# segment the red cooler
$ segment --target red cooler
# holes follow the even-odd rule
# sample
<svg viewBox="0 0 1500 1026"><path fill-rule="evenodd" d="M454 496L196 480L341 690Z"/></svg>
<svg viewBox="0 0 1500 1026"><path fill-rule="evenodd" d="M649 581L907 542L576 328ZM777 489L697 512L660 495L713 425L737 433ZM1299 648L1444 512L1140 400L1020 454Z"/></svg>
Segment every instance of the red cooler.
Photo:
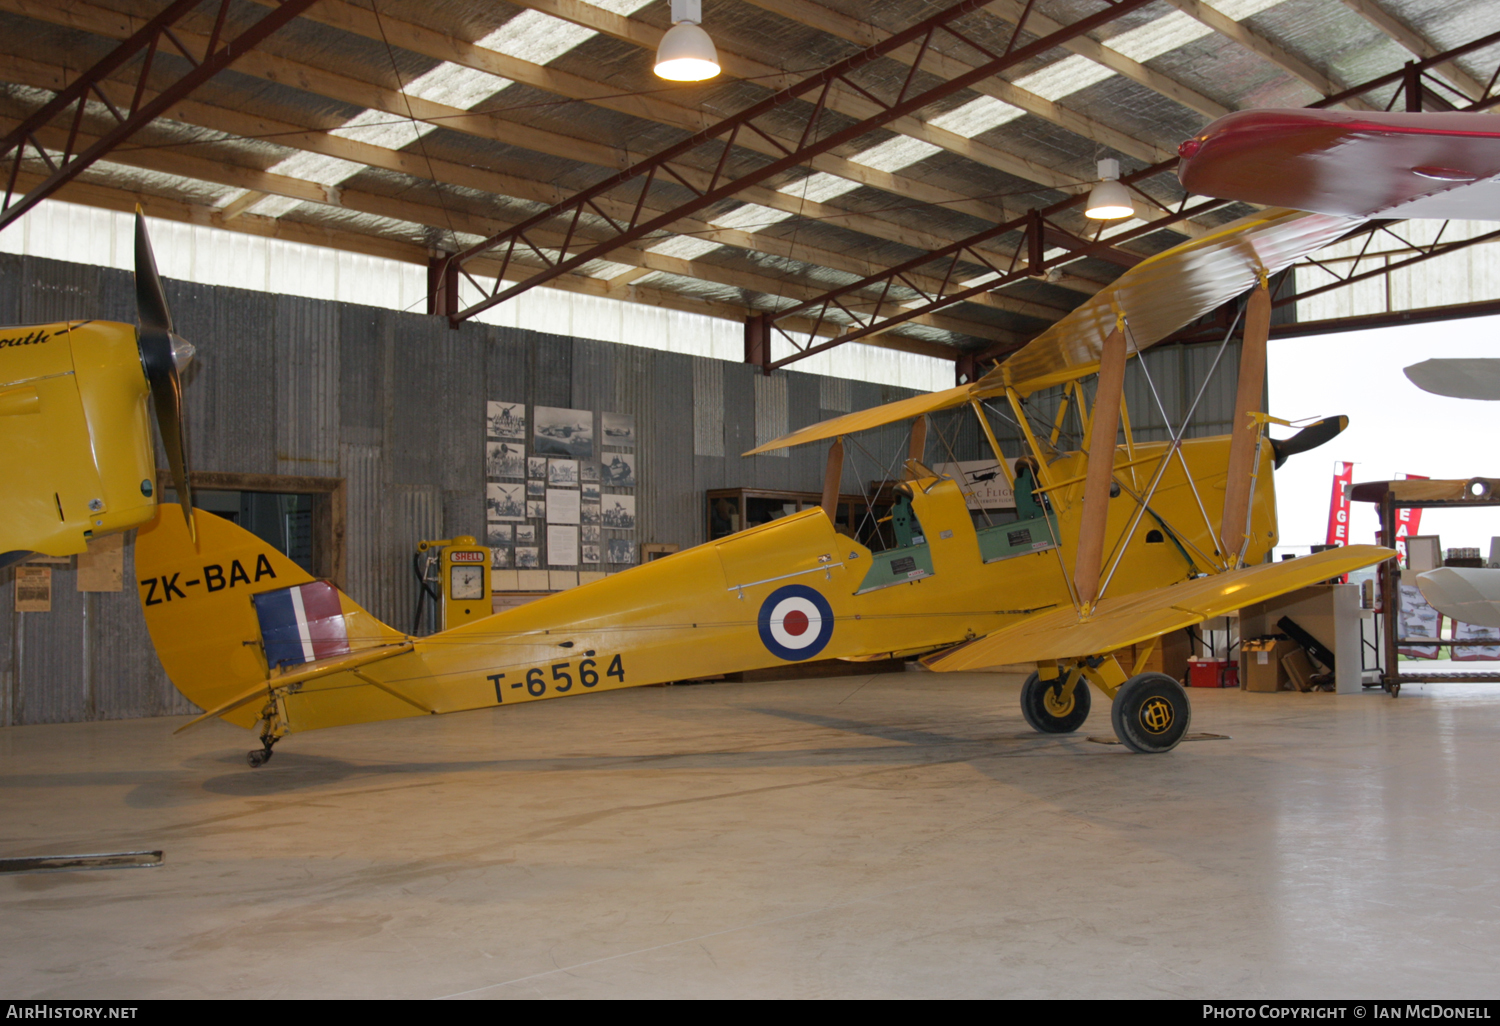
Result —
<svg viewBox="0 0 1500 1026"><path fill-rule="evenodd" d="M1231 660L1190 659L1188 686L1196 688L1227 688L1238 687L1238 663Z"/></svg>

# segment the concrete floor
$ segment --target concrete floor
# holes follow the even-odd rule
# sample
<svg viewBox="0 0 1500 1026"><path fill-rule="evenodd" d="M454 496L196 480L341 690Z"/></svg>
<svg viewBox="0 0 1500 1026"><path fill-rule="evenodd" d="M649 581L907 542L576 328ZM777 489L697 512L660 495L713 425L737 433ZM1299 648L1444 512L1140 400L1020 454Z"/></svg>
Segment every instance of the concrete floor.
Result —
<svg viewBox="0 0 1500 1026"><path fill-rule="evenodd" d="M1169 756L1143 757L1083 739L1110 732L1103 701L1078 737L1033 735L1017 711L1018 677L910 674L797 682L640 689L506 709L292 736L261 771L244 766L249 734L216 722L174 739L175 719L0 729L0 855L164 848L162 868L0 876L0 992L12 997L905 997L1046 996L1439 998L1494 996L1500 940L1500 688L1487 685L1410 685L1400 698L1195 691L1195 729L1232 734L1233 740L1187 743Z"/></svg>

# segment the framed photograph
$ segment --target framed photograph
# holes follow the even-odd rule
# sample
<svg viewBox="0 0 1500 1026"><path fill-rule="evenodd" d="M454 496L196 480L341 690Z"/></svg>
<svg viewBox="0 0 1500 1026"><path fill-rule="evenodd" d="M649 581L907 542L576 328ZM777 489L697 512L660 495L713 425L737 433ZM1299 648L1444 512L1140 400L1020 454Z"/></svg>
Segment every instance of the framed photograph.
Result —
<svg viewBox="0 0 1500 1026"><path fill-rule="evenodd" d="M497 442L486 442L486 476L490 478L523 478L525 469L524 465L525 457L523 449L519 443L505 441Z"/></svg>
<svg viewBox="0 0 1500 1026"><path fill-rule="evenodd" d="M572 489L558 489L548 488L546 493L547 519L548 524L564 524L577 525L580 520L580 506L579 491Z"/></svg>
<svg viewBox="0 0 1500 1026"><path fill-rule="evenodd" d="M581 527L581 539L584 544L599 544L601 539L601 528L596 525L587 525Z"/></svg>
<svg viewBox="0 0 1500 1026"><path fill-rule="evenodd" d="M608 495L602 498L601 524L607 528L633 531L636 525L635 508L635 497L624 495Z"/></svg>
<svg viewBox="0 0 1500 1026"><path fill-rule="evenodd" d="M607 541L608 562L615 564L630 565L635 565L637 562L635 542L631 539L621 538L612 538Z"/></svg>
<svg viewBox="0 0 1500 1026"><path fill-rule="evenodd" d="M487 408L486 413L487 435L492 438L511 439L524 442L526 435L526 413L524 404L491 401L486 404Z"/></svg>
<svg viewBox="0 0 1500 1026"><path fill-rule="evenodd" d="M584 484L581 487L581 494L583 499L588 499L599 500L601 493L600 485L596 483Z"/></svg>
<svg viewBox="0 0 1500 1026"><path fill-rule="evenodd" d="M513 536L513 525L509 523L491 523L487 525L486 543L490 548L507 547L511 544Z"/></svg>
<svg viewBox="0 0 1500 1026"><path fill-rule="evenodd" d="M527 477L530 479L538 479L545 480L547 473L547 461L546 457L531 456L527 458Z"/></svg>
<svg viewBox="0 0 1500 1026"><path fill-rule="evenodd" d="M511 561L511 550L507 547L492 549L492 569L506 569L510 567Z"/></svg>
<svg viewBox="0 0 1500 1026"><path fill-rule="evenodd" d="M578 528L573 526L549 525L547 529L547 561L549 566L571 567L578 565Z"/></svg>
<svg viewBox="0 0 1500 1026"><path fill-rule="evenodd" d="M636 488L635 459L634 454L606 454L602 468L602 482L605 486L620 488Z"/></svg>
<svg viewBox="0 0 1500 1026"><path fill-rule="evenodd" d="M580 554L581 558L580 561L581 565L596 565L600 563L600 547L597 542L591 543L586 542L581 545Z"/></svg>
<svg viewBox="0 0 1500 1026"><path fill-rule="evenodd" d="M540 552L537 547L529 546L517 546L514 551L514 559L515 567L519 569L538 569L540 565Z"/></svg>
<svg viewBox="0 0 1500 1026"><path fill-rule="evenodd" d="M535 545L537 542L537 537L536 526L532 524L516 524L514 527L514 540L517 545Z"/></svg>
<svg viewBox="0 0 1500 1026"><path fill-rule="evenodd" d="M585 483L596 483L600 481L600 465L598 461L589 460L587 461L580 461L580 480Z"/></svg>
<svg viewBox="0 0 1500 1026"><path fill-rule="evenodd" d="M525 501L526 519L543 519L546 515L546 505L545 500L529 499Z"/></svg>
<svg viewBox="0 0 1500 1026"><path fill-rule="evenodd" d="M577 460L548 458L547 485L554 487L577 487L579 483L579 465Z"/></svg>
<svg viewBox="0 0 1500 1026"><path fill-rule="evenodd" d="M487 520L504 521L523 520L527 516L523 484L507 484L489 483L486 487L486 504Z"/></svg>
<svg viewBox="0 0 1500 1026"><path fill-rule="evenodd" d="M584 525L599 525L601 521L601 510L600 503L582 503L580 507L580 523Z"/></svg>
<svg viewBox="0 0 1500 1026"><path fill-rule="evenodd" d="M546 493L547 485L544 480L528 480L526 486L526 493L529 498L544 498Z"/></svg>
<svg viewBox="0 0 1500 1026"><path fill-rule="evenodd" d="M633 415L606 412L601 415L603 435L602 443L607 446L634 448L636 442L635 419Z"/></svg>
<svg viewBox="0 0 1500 1026"><path fill-rule="evenodd" d="M650 562L664 557L679 551L679 546L674 543L643 543L640 547L642 562Z"/></svg>
<svg viewBox="0 0 1500 1026"><path fill-rule="evenodd" d="M533 411L533 449L537 454L582 459L592 459L594 451L593 412L589 411L537 406Z"/></svg>

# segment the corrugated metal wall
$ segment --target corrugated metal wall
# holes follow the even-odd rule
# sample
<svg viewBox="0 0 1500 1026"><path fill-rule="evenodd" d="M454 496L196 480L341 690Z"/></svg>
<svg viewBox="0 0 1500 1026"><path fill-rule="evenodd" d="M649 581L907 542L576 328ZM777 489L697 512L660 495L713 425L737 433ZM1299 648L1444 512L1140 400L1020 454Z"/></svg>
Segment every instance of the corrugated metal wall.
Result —
<svg viewBox="0 0 1500 1026"><path fill-rule="evenodd" d="M635 415L637 430L637 541L692 545L703 541L705 489L743 485L821 491L825 453L819 446L748 459L739 456L757 442L839 413L913 395L912 390L791 371L766 379L757 368L683 354L480 324L454 331L437 319L376 308L168 280L166 289L179 332L199 347L185 386L191 463L196 470L344 478L347 497L346 583L353 598L400 629L410 629L415 608L410 558L418 539L484 533L484 403L489 399ZM72 568L56 569L51 613L13 613L13 572L0 572L0 725L165 715L193 710L168 683L153 654L135 592L79 594ZM0 325L86 317L134 321L133 282L127 272L0 253ZM872 453L905 452L904 426L861 437ZM132 578L133 540L125 548L127 580Z"/></svg>

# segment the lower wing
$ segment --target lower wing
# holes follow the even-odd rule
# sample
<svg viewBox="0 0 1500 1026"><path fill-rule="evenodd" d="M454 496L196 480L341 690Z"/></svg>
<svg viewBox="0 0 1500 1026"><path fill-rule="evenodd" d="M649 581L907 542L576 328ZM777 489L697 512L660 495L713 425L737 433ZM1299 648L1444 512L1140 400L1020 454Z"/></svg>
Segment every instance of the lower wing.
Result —
<svg viewBox="0 0 1500 1026"><path fill-rule="evenodd" d="M1101 654L1146 641L1256 603L1374 564L1397 554L1392 549L1358 544L1292 560L1240 569L1102 601L1087 620L1070 608L1044 613L921 660L931 669L945 672L982 669L1005 664L1040 662Z"/></svg>

